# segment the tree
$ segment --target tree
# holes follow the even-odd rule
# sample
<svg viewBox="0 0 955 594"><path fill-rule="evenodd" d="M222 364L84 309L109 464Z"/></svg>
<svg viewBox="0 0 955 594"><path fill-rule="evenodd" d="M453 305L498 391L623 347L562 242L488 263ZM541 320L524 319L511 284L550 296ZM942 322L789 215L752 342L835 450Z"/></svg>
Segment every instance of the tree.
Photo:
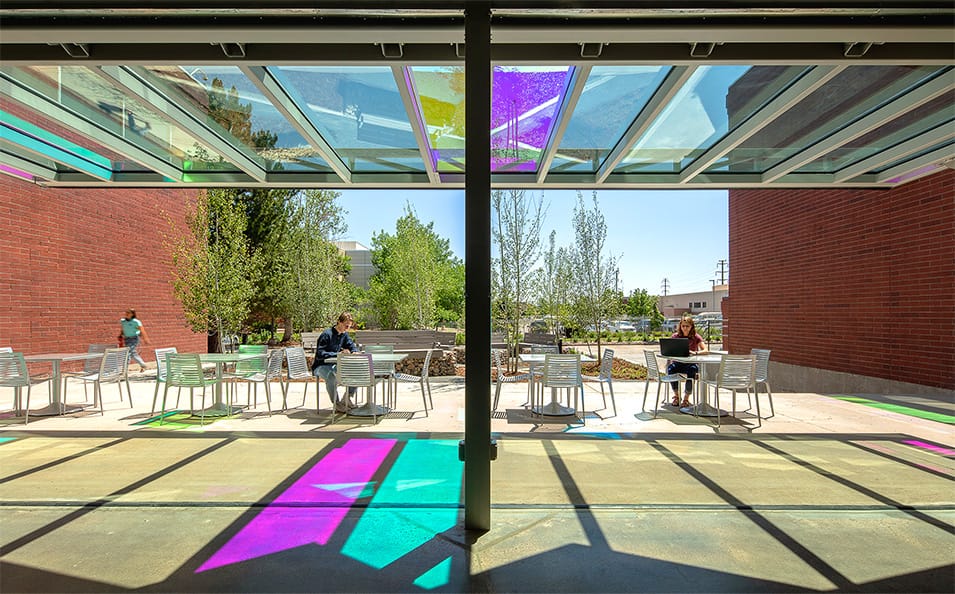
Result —
<svg viewBox="0 0 955 594"><path fill-rule="evenodd" d="M289 336L294 328L306 331L323 326L343 311L350 308L357 301L345 279L349 270L347 258L334 244L333 239L347 230L340 207L335 203L341 194L328 190L306 190L295 197L288 205L289 231L281 242L282 268L285 272L277 277L279 311L286 317L286 330Z"/></svg>
<svg viewBox="0 0 955 594"><path fill-rule="evenodd" d="M374 313L380 326L391 329L432 328L438 319L439 302L445 310L442 316L455 315L459 318L461 314L446 308L463 308L463 264L452 255L449 241L438 236L433 229L433 223L422 224L409 202L406 207L404 216L396 220L396 231L393 236L383 231L374 235L372 239L371 259L377 271L370 280L369 295Z"/></svg>
<svg viewBox="0 0 955 594"><path fill-rule="evenodd" d="M658 297L651 295L644 289L633 290L628 298L627 311L630 316L637 318L647 318L649 321L649 329L654 329L659 327L662 322L663 318L657 307Z"/></svg>
<svg viewBox="0 0 955 594"><path fill-rule="evenodd" d="M560 335L565 318L573 281L573 271L567 247L556 247L556 231L551 231L547 249L544 253L542 266L538 270L535 284L538 297L538 306L542 314L554 321L556 325L554 332Z"/></svg>
<svg viewBox="0 0 955 594"><path fill-rule="evenodd" d="M613 316L619 306L619 300L615 298L614 292L615 281L618 273L617 260L612 254L605 255L607 228L604 216L600 210L596 192L592 194L592 209L586 209L582 194L577 192L578 203L574 210L573 219L576 241L573 250L576 265L574 279L578 299L576 304L580 317L597 329L597 358L601 357L601 322Z"/></svg>
<svg viewBox="0 0 955 594"><path fill-rule="evenodd" d="M171 249L175 275L173 281L174 293L183 305L185 316L193 330L218 334L220 351L222 335L238 332L249 311L259 265L255 252L251 250L245 232L247 221L244 213L236 208L228 190L215 190L200 193L193 212L187 214L188 234L179 233L175 229Z"/></svg>
<svg viewBox="0 0 955 594"><path fill-rule="evenodd" d="M546 213L542 196L536 199L528 196L524 190L492 191L492 240L497 245L498 257L494 262L496 271L492 280L492 296L499 306L495 310L505 331L505 339L512 352L516 352L522 330L521 321L527 308L526 300L530 297L529 274L539 260L541 251L540 231Z"/></svg>

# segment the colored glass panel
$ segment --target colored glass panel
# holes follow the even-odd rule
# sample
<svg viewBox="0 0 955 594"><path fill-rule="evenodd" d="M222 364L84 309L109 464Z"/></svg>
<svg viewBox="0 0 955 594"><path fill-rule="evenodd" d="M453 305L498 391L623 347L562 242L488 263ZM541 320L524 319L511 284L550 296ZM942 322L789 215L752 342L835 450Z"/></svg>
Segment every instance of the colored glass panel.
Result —
<svg viewBox="0 0 955 594"><path fill-rule="evenodd" d="M464 67L413 67L411 70L426 130L439 172L463 172L465 160L465 140Z"/></svg>
<svg viewBox="0 0 955 594"><path fill-rule="evenodd" d="M517 172L536 171L542 151L553 123L553 117L559 105L569 70L567 67L512 67L496 66L493 71L491 121L491 171L496 172Z"/></svg>
<svg viewBox="0 0 955 594"><path fill-rule="evenodd" d="M643 108L671 69L664 66L596 66L591 71L576 107L570 116L558 150L551 164L550 172L595 172L602 164L611 150Z"/></svg>
<svg viewBox="0 0 955 594"><path fill-rule="evenodd" d="M291 91L297 102L326 140L343 159L350 170L357 172L423 172L425 168L392 68L375 66L297 67L282 66L269 69L283 87Z"/></svg>

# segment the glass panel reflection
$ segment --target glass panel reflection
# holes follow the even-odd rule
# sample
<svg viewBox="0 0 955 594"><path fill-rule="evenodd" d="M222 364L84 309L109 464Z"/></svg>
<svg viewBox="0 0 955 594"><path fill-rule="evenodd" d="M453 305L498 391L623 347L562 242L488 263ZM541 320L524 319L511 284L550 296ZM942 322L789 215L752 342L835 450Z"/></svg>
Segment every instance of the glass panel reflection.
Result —
<svg viewBox="0 0 955 594"><path fill-rule="evenodd" d="M464 172L465 146L464 67L413 67L411 70L427 133L439 172Z"/></svg>
<svg viewBox="0 0 955 594"><path fill-rule="evenodd" d="M550 170L564 172L577 171L596 172L614 146L640 112L671 69L664 66L596 66L591 71L577 105L570 117L558 150L552 162Z"/></svg>
<svg viewBox="0 0 955 594"><path fill-rule="evenodd" d="M839 130L904 93L929 80L941 71L935 67L899 66L851 66L802 100L792 108L728 153L707 171L757 172L761 173ZM731 96L748 92L745 88L732 88Z"/></svg>
<svg viewBox="0 0 955 594"><path fill-rule="evenodd" d="M424 172L424 163L393 73L390 67L368 66L300 67L285 66L269 68L285 89L290 89L301 107L326 140L344 160L349 169L358 172L391 172Z"/></svg>
<svg viewBox="0 0 955 594"><path fill-rule="evenodd" d="M31 88L55 102L68 108L104 129L180 169L221 170L235 170L234 166L223 162L220 157L203 144L190 137L145 105L85 67L73 66L35 66L19 69L34 81ZM145 171L141 165L129 163L123 170Z"/></svg>
<svg viewBox="0 0 955 594"><path fill-rule="evenodd" d="M498 172L536 171L540 154L547 140L569 71L569 67L511 67L495 66L493 72L491 122L491 171Z"/></svg>
<svg viewBox="0 0 955 594"><path fill-rule="evenodd" d="M943 95L914 110L910 111L895 119L801 167L795 172L834 172L902 143L939 126L950 126L955 119L955 112L952 108L950 96Z"/></svg>
<svg viewBox="0 0 955 594"><path fill-rule="evenodd" d="M724 65L720 66L703 66L697 69L643 136L636 143L615 172L660 172L677 173L762 107L797 77L805 69L780 66L761 66ZM739 97L732 93L738 89L746 89Z"/></svg>
<svg viewBox="0 0 955 594"><path fill-rule="evenodd" d="M889 163L874 170L878 174L910 161L917 159L917 158L949 146L955 149L955 141L944 141L923 150L896 160Z"/></svg>

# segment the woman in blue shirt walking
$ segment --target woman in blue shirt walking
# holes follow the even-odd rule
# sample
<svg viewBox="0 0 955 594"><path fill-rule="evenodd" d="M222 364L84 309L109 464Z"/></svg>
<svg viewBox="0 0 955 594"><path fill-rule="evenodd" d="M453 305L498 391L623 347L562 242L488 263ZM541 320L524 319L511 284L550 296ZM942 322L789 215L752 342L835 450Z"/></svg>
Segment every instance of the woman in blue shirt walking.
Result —
<svg viewBox="0 0 955 594"><path fill-rule="evenodd" d="M131 309L127 309L124 316L120 321L124 346L128 347L130 351L130 357L140 365L140 373L144 372L146 368L145 362L139 354L137 349L141 337L144 344L149 342L148 338L143 325L141 321L137 319L135 310Z"/></svg>

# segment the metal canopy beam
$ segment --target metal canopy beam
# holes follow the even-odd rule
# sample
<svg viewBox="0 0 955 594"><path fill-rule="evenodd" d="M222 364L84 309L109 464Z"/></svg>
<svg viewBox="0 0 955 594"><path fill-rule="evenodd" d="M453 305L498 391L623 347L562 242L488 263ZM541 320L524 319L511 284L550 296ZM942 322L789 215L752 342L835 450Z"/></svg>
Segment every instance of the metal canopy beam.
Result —
<svg viewBox="0 0 955 594"><path fill-rule="evenodd" d="M413 75L409 68L405 67L393 66L392 70L398 90L414 135L428 177L432 183L437 184L439 179L426 125L418 98Z"/></svg>
<svg viewBox="0 0 955 594"><path fill-rule="evenodd" d="M908 182L934 172L934 168L929 167L935 164L950 161L955 158L955 144L949 144L945 146L894 167L888 169L878 174L877 179L881 182L891 183L897 178L901 178L895 183ZM920 174L915 175L923 168L927 169Z"/></svg>
<svg viewBox="0 0 955 594"><path fill-rule="evenodd" d="M304 103L292 95L295 91L291 85L280 85L265 67L257 66L239 65L240 69L255 85L272 104L329 165L346 185L351 183L351 172L313 123L307 113L298 107Z"/></svg>
<svg viewBox="0 0 955 594"><path fill-rule="evenodd" d="M570 119L583 92L592 69L592 65L584 65L573 67L564 87L564 92L558 103L558 110L553 119L553 123L542 151L538 166L537 183L543 183L548 173L567 127Z"/></svg>
<svg viewBox="0 0 955 594"><path fill-rule="evenodd" d="M628 128L597 171L595 181L599 183L605 180L630 151L633 146L665 109L673 98L686 83L696 70L695 66L688 67L676 66L666 76L660 86Z"/></svg>
<svg viewBox="0 0 955 594"><path fill-rule="evenodd" d="M833 183L841 183L852 179L867 172L880 169L880 168L911 155L930 148L940 143L955 139L955 125L950 122L903 142L893 147L879 152L854 164L837 171L833 176Z"/></svg>

